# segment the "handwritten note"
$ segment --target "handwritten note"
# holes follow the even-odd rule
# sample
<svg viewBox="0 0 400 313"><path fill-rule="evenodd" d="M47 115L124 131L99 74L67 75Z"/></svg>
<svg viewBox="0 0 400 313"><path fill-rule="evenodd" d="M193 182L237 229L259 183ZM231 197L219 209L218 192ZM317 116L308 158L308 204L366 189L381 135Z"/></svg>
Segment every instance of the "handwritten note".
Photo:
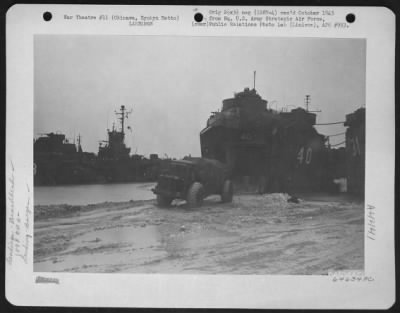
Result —
<svg viewBox="0 0 400 313"><path fill-rule="evenodd" d="M17 193L16 192L16 171L12 160L10 163L10 169L9 176L7 181L8 185L7 202L8 217L7 222L7 230L9 237L6 245L7 247L7 253L6 260L9 265L13 265L16 259L22 260L27 265L29 260L28 261L29 252L31 247L32 233L31 227L33 214L31 197L31 191L28 184L26 184L26 193L21 191L21 195L26 199L24 207L20 208L16 206Z"/></svg>

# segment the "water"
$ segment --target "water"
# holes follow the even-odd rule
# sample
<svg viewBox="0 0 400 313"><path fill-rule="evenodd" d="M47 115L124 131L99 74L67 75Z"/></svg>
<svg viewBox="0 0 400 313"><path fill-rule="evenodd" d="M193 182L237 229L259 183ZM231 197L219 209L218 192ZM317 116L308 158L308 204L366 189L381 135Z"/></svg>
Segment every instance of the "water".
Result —
<svg viewBox="0 0 400 313"><path fill-rule="evenodd" d="M151 190L155 185L155 183L128 183L124 184L102 184L84 185L62 186L38 186L34 187L34 205L52 205L59 204L82 205L92 204L104 202L116 202L134 200L145 200L154 199L155 195Z"/></svg>

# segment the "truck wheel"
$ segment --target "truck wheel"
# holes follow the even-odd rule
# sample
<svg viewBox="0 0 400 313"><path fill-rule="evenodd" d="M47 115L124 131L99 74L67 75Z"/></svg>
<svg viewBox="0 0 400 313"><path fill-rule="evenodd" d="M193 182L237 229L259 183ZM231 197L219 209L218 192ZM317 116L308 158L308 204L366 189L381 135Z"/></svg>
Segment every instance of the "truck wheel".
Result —
<svg viewBox="0 0 400 313"><path fill-rule="evenodd" d="M197 207L201 206L203 201L204 195L204 189L202 184L198 182L194 182L190 188L189 188L187 196L187 202L190 208L191 207Z"/></svg>
<svg viewBox="0 0 400 313"><path fill-rule="evenodd" d="M226 180L224 183L223 188L222 195L221 193L221 198L222 202L232 202L233 194L233 185L231 181L230 180Z"/></svg>
<svg viewBox="0 0 400 313"><path fill-rule="evenodd" d="M157 202L158 206L163 207L168 207L171 203L173 199L172 198L161 195L157 195Z"/></svg>

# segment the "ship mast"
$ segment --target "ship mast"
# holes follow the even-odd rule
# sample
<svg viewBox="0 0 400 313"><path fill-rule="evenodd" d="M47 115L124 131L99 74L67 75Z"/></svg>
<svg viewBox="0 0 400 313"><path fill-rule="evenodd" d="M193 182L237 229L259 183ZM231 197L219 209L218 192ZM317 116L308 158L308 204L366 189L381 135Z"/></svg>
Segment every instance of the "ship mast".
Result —
<svg viewBox="0 0 400 313"><path fill-rule="evenodd" d="M129 117L127 116L132 113L132 110L128 112L123 104L122 106L121 104L120 110L119 112L115 111L115 114L120 117L117 118L120 120L121 124L121 132L124 136L124 119Z"/></svg>
<svg viewBox="0 0 400 313"><path fill-rule="evenodd" d="M78 148L78 152L80 153L82 152L81 141L81 136L82 135L78 134L77 141Z"/></svg>
<svg viewBox="0 0 400 313"><path fill-rule="evenodd" d="M310 111L309 108L311 101L310 97L311 97L310 95L306 95L305 98L305 100L306 112L310 113L314 113L321 112L321 110L316 110Z"/></svg>

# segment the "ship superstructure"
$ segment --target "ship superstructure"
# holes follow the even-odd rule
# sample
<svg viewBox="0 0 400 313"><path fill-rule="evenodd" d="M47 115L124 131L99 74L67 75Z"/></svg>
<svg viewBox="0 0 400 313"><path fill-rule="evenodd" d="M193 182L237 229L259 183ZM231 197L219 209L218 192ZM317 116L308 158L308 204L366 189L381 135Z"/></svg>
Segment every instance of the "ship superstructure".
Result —
<svg viewBox="0 0 400 313"><path fill-rule="evenodd" d="M113 160L128 159L130 154L130 148L126 147L124 140L125 140L125 118L127 118L132 111L127 111L124 105L120 106L120 110L115 112L120 122L120 129L116 129L114 123L111 130L107 129L108 136L108 140L100 142L99 146L98 157L101 159L109 159Z"/></svg>
<svg viewBox="0 0 400 313"><path fill-rule="evenodd" d="M314 190L320 188L328 178L324 176L324 165L326 152L325 137L317 132L315 128L316 114L299 107L287 112L279 112L268 107L268 102L261 97L255 89L246 88L241 92L235 93L233 98L223 100L221 111L213 112L207 122L206 127L200 133L201 150L203 157L214 158L231 166L234 174L237 178L246 177L258 183L264 191L282 191L294 189Z"/></svg>

